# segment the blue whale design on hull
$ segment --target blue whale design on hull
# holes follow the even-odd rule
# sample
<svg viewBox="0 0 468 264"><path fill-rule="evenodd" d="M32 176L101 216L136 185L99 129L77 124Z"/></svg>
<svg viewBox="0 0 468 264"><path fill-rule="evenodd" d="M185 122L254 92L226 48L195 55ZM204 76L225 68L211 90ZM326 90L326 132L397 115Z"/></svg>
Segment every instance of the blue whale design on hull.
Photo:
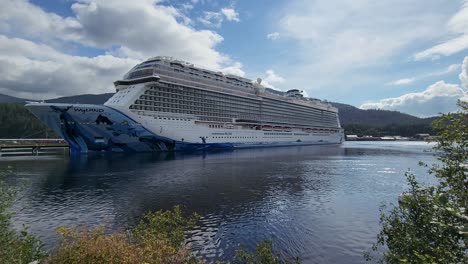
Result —
<svg viewBox="0 0 468 264"><path fill-rule="evenodd" d="M178 141L156 135L131 118L117 110L103 105L69 104L59 104L33 103L26 106L34 115L51 128L69 144L71 154L72 153L103 152L143 152L166 151L201 151L227 149L234 149L233 144L225 143L190 143Z"/></svg>

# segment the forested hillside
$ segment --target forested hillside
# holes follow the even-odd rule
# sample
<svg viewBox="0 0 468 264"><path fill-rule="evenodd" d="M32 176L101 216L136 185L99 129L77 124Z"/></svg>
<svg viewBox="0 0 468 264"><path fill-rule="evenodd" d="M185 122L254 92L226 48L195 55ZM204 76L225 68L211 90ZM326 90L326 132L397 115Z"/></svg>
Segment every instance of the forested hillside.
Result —
<svg viewBox="0 0 468 264"><path fill-rule="evenodd" d="M346 134L355 134L361 136L367 135L376 136L400 136L411 137L417 134L422 133L434 135L434 131L431 124L437 117L425 118L420 118L396 111L378 110L364 110L350 105L338 103L331 103L339 109L339 115L342 126L345 130Z"/></svg>
<svg viewBox="0 0 468 264"><path fill-rule="evenodd" d="M429 124L428 123L432 122L433 118L430 119L420 118L407 114L395 111L381 110L375 110L371 109L367 110L360 109L351 105L338 103L331 103L339 109L339 113L341 124L344 125L356 124L361 125L369 125L379 127L393 124L404 125Z"/></svg>
<svg viewBox="0 0 468 264"><path fill-rule="evenodd" d="M377 136L375 137L384 136L395 136L412 137L420 133L434 135L434 131L432 127L431 122L429 122L425 124L404 125L392 124L393 125L378 126L362 125L354 124L342 125L345 131L346 135L371 136Z"/></svg>
<svg viewBox="0 0 468 264"><path fill-rule="evenodd" d="M56 137L52 130L49 129L44 125L23 106L23 104L13 103L4 103L0 105L0 138L54 138Z"/></svg>

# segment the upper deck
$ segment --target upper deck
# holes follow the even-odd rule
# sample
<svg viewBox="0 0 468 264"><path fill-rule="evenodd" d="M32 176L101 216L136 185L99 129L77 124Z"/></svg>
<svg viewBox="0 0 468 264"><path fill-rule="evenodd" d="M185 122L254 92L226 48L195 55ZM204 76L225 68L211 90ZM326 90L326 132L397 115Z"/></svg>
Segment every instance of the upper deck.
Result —
<svg viewBox="0 0 468 264"><path fill-rule="evenodd" d="M116 86L137 81L144 82L151 80L156 80L174 82L195 87L202 89L207 89L225 93L257 99L266 98L282 101L332 112L337 112L337 109L327 102L322 101L318 99L303 97L300 91L296 89L286 92L270 89L266 89L261 84L261 80L254 82L252 80L238 76L210 70L204 68L198 67L193 64L168 57L157 56L149 59L135 66L124 76L123 80L115 82Z"/></svg>

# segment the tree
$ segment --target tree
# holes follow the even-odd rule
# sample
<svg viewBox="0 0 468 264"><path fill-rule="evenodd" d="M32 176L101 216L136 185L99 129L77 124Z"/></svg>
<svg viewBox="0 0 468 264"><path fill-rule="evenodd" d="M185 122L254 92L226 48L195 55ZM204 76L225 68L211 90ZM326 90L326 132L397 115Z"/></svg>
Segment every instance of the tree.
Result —
<svg viewBox="0 0 468 264"><path fill-rule="evenodd" d="M0 104L0 138L47 138L45 137L53 138L57 138L54 132L46 126L31 113L21 104L6 103Z"/></svg>
<svg viewBox="0 0 468 264"><path fill-rule="evenodd" d="M433 122L433 127L437 134L435 150L441 165L433 165L428 171L438 179L436 186L422 187L416 180L414 175L408 171L406 175L410 188L409 192L405 193L401 196L399 205L393 207L389 212L385 212L385 207L381 208L380 223L382 228L372 249L373 253L366 253L366 260L376 260L381 263L468 263L468 217L466 209L468 204L468 103L459 101L460 112L445 114L439 119Z"/></svg>

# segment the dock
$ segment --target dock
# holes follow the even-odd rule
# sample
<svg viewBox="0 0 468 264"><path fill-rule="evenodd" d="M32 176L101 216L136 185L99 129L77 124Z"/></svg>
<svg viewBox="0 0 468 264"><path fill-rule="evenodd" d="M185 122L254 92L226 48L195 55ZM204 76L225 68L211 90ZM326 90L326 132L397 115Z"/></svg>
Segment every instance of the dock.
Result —
<svg viewBox="0 0 468 264"><path fill-rule="evenodd" d="M65 141L61 139L0 139L0 157L13 156L22 156L56 154L69 154L69 148Z"/></svg>

